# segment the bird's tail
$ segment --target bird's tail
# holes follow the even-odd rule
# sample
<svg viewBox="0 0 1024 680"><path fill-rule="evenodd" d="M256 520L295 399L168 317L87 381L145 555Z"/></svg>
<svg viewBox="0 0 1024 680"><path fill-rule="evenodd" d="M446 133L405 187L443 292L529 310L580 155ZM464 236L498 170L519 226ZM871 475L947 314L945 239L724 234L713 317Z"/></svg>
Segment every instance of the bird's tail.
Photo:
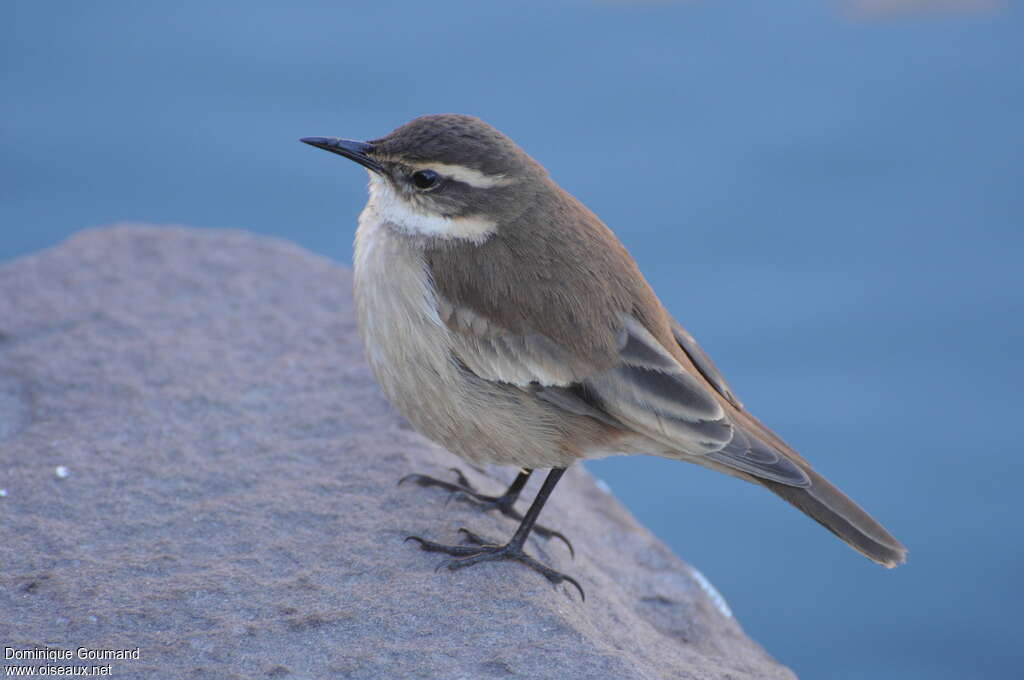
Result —
<svg viewBox="0 0 1024 680"><path fill-rule="evenodd" d="M755 480L815 520L866 557L887 568L892 568L905 562L907 550L900 542L851 499L806 465L803 469L810 479L810 485L805 487L790 486L769 480L761 479Z"/></svg>
<svg viewBox="0 0 1024 680"><path fill-rule="evenodd" d="M734 410L733 415L734 424L742 429L745 434L773 447L777 453L799 468L806 476L807 484L789 484L751 474L748 479L762 485L818 522L864 556L885 567L892 568L905 562L907 551L903 545L856 503L814 470L810 464L777 435L746 411Z"/></svg>

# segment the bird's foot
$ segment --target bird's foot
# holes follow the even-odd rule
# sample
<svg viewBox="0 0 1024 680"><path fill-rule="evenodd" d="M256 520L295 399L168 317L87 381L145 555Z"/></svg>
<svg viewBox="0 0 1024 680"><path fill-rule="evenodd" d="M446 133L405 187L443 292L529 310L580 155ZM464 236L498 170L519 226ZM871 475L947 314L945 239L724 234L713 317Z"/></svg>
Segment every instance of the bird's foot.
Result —
<svg viewBox="0 0 1024 680"><path fill-rule="evenodd" d="M484 511L497 510L507 517L520 521L524 518L513 506L518 497L518 490L514 493L508 492L500 496L494 496L483 494L477 491L461 471L456 468L449 468L456 476L456 482L452 483L429 476L420 474L409 474L399 480L399 485L409 481L423 487L435 487L443 489L450 493L449 498L475 505ZM541 525L534 525L532 531L546 538L559 538L568 548L573 559L575 552L571 542L560 532Z"/></svg>
<svg viewBox="0 0 1024 680"><path fill-rule="evenodd" d="M465 541L472 545L445 545L414 536L409 536L404 539L418 542L422 550L430 552L439 552L451 555L456 558L441 563L438 568L446 567L452 571L486 561L503 560L517 561L542 575L554 586L564 582L570 583L580 592L581 598L585 600L584 590L575 579L552 569L536 560L524 552L521 545L512 542L502 545L484 538L465 528L460 528L459 532L465 535Z"/></svg>

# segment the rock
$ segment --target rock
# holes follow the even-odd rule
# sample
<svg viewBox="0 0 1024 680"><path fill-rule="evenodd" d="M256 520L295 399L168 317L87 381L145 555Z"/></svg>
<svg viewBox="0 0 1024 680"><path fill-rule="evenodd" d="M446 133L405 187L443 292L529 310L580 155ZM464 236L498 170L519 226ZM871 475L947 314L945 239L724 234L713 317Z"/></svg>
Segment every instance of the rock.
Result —
<svg viewBox="0 0 1024 680"><path fill-rule="evenodd" d="M3 525L0 551L0 640L14 650L139 650L137 659L47 661L51 665L105 665L121 678L793 678L743 632L699 576L645 530L578 465L567 474L540 518L574 540L576 560L559 541L532 538L528 547L537 557L578 578L588 594L584 603L570 586L553 587L537 574L513 563L488 563L457 572L435 569L443 558L402 541L410 533L455 543L459 525L502 539L511 535L515 522L451 501L439 490L395 483L410 471L445 476L457 465L482 489L499 492L516 471L472 468L413 432L391 411L368 373L354 326L348 270L284 242L237 232L126 225L82 232L56 248L0 266L0 482ZM539 478L525 492L531 499Z"/></svg>

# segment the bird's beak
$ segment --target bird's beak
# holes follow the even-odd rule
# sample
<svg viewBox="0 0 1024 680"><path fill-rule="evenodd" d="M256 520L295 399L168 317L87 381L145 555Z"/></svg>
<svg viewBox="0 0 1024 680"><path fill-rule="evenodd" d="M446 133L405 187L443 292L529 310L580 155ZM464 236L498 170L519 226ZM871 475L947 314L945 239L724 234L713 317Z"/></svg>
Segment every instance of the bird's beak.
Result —
<svg viewBox="0 0 1024 680"><path fill-rule="evenodd" d="M382 175L386 174L384 168L376 161L367 155L373 151L373 145L364 142L330 137L308 137L299 139L302 142L330 152L335 153L354 161L375 172Z"/></svg>

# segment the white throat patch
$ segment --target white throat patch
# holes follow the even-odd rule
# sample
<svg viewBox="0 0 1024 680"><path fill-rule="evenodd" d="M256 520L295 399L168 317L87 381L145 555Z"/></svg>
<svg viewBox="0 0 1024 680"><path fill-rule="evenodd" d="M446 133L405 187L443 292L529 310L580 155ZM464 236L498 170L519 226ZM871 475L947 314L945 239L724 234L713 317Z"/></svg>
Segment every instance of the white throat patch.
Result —
<svg viewBox="0 0 1024 680"><path fill-rule="evenodd" d="M370 177L369 190L369 200L363 214L373 213L379 220L409 233L446 238L458 238L480 243L493 233L498 224L482 216L471 216L451 218L426 212L397 193L388 182L372 171L368 171Z"/></svg>

